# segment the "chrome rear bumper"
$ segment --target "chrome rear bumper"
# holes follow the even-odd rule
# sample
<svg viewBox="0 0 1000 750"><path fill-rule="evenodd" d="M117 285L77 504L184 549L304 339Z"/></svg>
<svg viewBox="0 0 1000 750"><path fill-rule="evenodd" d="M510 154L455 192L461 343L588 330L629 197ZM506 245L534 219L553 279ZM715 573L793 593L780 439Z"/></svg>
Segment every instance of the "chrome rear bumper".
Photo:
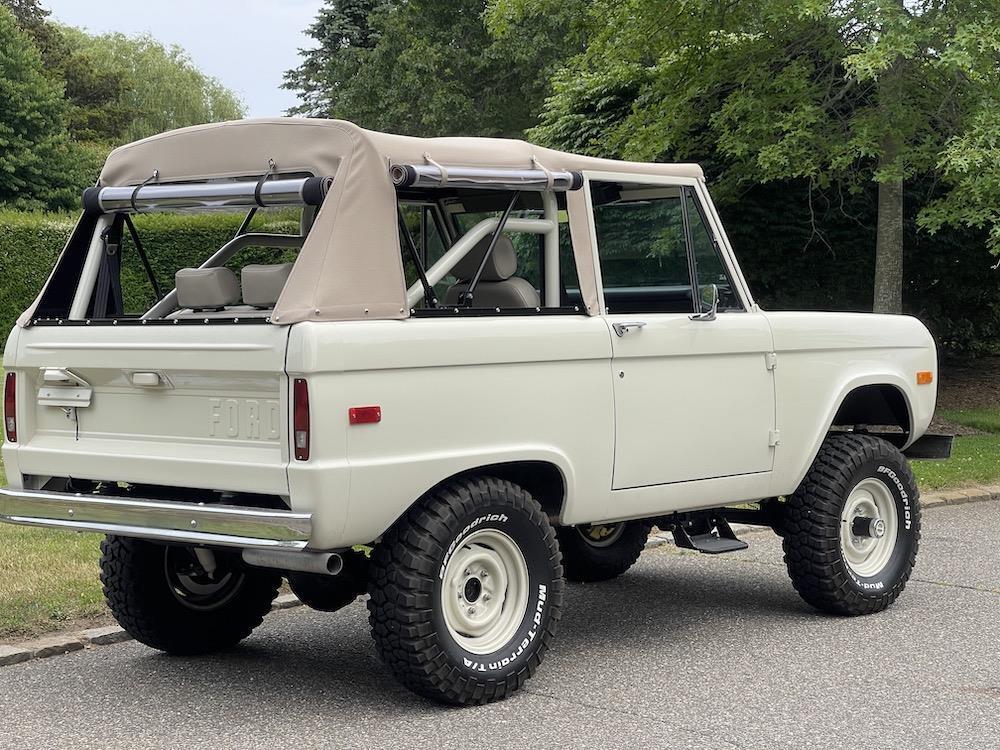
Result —
<svg viewBox="0 0 1000 750"><path fill-rule="evenodd" d="M175 502L3 488L0 492L0 521L14 524L110 534L186 544L262 549L303 550L311 537L311 514L279 510Z"/></svg>

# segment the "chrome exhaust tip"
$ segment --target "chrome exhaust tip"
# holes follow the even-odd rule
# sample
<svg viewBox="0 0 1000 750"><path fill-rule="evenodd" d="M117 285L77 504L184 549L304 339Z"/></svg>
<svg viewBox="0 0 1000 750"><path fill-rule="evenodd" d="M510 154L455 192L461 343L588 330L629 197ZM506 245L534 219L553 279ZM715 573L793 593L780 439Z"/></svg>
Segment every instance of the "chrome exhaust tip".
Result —
<svg viewBox="0 0 1000 750"><path fill-rule="evenodd" d="M335 552L318 552L306 550L264 549L243 549L242 554L242 560L250 566L287 571L292 571L334 576L339 574L343 569L343 560L340 554Z"/></svg>

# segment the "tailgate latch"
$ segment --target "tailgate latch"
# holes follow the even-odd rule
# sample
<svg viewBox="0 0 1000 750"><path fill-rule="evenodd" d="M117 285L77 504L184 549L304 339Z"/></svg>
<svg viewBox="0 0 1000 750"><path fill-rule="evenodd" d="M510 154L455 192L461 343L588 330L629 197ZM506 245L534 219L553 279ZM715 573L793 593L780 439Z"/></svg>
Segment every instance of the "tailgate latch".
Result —
<svg viewBox="0 0 1000 750"><path fill-rule="evenodd" d="M38 391L37 404L44 406L51 406L65 408L84 408L90 406L93 392L90 384L67 368L46 367L42 369L42 383Z"/></svg>

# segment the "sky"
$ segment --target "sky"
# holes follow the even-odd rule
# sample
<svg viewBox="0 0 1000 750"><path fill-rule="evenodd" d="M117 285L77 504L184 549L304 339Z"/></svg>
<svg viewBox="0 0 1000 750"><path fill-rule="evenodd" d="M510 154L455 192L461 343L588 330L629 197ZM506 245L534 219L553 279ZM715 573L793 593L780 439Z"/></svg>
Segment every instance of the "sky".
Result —
<svg viewBox="0 0 1000 750"><path fill-rule="evenodd" d="M279 116L296 103L295 92L280 89L284 71L299 65L298 49L315 46L303 32L314 20L323 0L128 0L42 0L42 6L52 11L52 17L61 23L85 28L93 33L120 32L131 35L147 32L165 45L176 44L184 48L201 71L216 78L244 100L250 117Z"/></svg>

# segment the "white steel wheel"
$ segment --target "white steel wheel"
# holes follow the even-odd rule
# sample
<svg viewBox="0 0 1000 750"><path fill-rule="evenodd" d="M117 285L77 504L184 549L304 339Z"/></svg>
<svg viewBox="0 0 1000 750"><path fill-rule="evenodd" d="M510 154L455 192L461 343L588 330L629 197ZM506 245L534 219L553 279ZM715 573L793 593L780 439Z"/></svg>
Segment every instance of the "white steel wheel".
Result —
<svg viewBox="0 0 1000 750"><path fill-rule="evenodd" d="M841 518L840 532L841 550L845 562L852 572L860 577L869 578L881 572L892 557L897 540L898 518L895 500L884 483L876 478L866 478L856 485L847 498Z"/></svg>
<svg viewBox="0 0 1000 750"><path fill-rule="evenodd" d="M527 608L529 572L523 554L511 537L497 529L483 529L469 535L452 555L445 568L441 593L444 621L451 635L462 648L474 654L491 654L511 640L523 620Z"/></svg>

